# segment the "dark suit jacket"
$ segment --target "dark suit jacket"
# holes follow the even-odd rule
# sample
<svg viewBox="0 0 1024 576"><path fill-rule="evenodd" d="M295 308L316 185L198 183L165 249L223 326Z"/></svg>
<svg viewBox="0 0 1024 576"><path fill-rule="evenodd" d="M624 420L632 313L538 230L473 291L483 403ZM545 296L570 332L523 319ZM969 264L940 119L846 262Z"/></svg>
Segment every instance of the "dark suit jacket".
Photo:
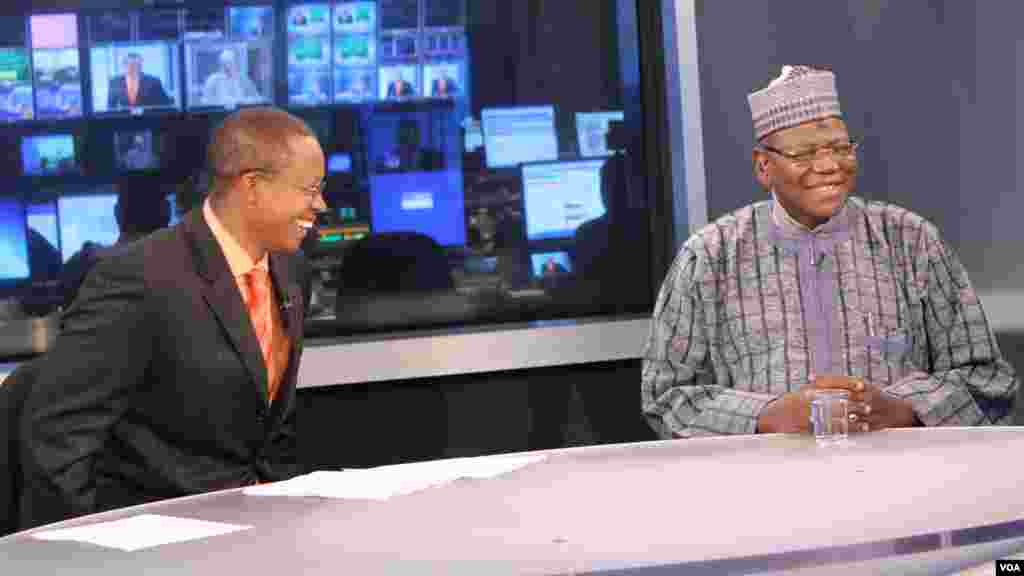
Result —
<svg viewBox="0 0 1024 576"><path fill-rule="evenodd" d="M169 106L174 103L165 91L160 80L153 76L142 74L140 81L137 100L134 106ZM128 108L133 106L128 100L127 86L124 75L114 76L110 81L108 91L108 109Z"/></svg>
<svg viewBox="0 0 1024 576"><path fill-rule="evenodd" d="M159 231L143 240L117 247L90 271L73 305L64 313L59 340L44 358L23 414L25 481L21 511L25 528L82 514L155 500L282 479L301 472L297 463L294 408L296 376L302 349L303 302L298 278L299 256L270 255L271 277L280 302L283 325L292 342L289 365L274 403L268 407L266 372L258 343L234 276L200 209L195 209L176 227Z"/></svg>

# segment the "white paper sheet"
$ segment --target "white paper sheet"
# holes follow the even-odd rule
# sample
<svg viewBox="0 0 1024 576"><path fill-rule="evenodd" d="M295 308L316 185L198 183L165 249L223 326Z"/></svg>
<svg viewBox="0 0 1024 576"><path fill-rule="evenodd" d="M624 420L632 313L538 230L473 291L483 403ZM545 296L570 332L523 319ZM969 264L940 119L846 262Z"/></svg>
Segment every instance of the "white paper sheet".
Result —
<svg viewBox="0 0 1024 576"><path fill-rule="evenodd" d="M451 482L460 478L486 479L495 477L543 460L545 455L523 455L519 456L475 458L458 458L363 469L353 469L341 471L320 471L280 482L244 488L244 494L255 496L274 496L317 497L347 499L374 499L381 500L410 493Z"/></svg>
<svg viewBox="0 0 1024 576"><path fill-rule="evenodd" d="M70 528L39 532L31 535L32 538L49 541L77 541L130 552L161 545L217 536L251 528L251 526L229 524L151 514L142 514L118 520Z"/></svg>

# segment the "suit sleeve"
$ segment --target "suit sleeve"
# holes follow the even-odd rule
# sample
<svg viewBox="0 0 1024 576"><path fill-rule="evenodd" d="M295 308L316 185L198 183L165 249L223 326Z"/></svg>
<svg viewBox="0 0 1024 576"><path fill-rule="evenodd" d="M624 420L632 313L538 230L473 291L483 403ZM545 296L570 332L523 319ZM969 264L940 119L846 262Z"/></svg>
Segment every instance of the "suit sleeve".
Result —
<svg viewBox="0 0 1024 576"><path fill-rule="evenodd" d="M63 316L60 335L54 348L41 359L36 383L27 398L22 417L24 475L23 516L26 527L60 520L94 511L96 487L95 465L112 428L124 413L132 393L141 385L152 351L153 336L146 322L146 305L141 254L131 255L122 254L102 260L87 276L76 301Z"/></svg>

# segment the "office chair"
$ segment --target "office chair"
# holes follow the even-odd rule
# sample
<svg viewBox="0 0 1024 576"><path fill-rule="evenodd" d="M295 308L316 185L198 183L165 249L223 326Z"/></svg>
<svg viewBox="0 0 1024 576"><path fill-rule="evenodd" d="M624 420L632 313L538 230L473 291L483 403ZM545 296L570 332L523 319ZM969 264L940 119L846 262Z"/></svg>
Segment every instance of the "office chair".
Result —
<svg viewBox="0 0 1024 576"><path fill-rule="evenodd" d="M23 405L34 382L36 372L35 361L22 362L0 385L0 420L3 424L2 431L3 436L0 440L0 513L0 537L19 530L19 501L21 496L22 476L22 469L20 457L20 433L19 429Z"/></svg>

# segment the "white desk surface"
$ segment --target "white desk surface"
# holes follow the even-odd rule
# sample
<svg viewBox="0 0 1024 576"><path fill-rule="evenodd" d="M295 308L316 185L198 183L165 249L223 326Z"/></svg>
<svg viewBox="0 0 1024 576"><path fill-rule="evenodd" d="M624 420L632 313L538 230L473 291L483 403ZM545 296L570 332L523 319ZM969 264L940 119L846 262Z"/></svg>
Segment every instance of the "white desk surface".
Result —
<svg viewBox="0 0 1024 576"><path fill-rule="evenodd" d="M550 451L545 461L491 480L466 480L385 501L254 497L231 491L157 503L69 521L60 526L78 525L146 512L255 526L244 532L128 553L79 544L31 540L25 532L0 540L0 573L28 575L73 571L77 574L294 574L385 573L533 574L662 572L667 573L849 573L940 574L982 565L970 574L986 573L993 560L1024 551L1024 469L1018 458L1024 451L1024 427L892 430L855 437L847 447L822 449L806 436L762 435L601 446Z"/></svg>

